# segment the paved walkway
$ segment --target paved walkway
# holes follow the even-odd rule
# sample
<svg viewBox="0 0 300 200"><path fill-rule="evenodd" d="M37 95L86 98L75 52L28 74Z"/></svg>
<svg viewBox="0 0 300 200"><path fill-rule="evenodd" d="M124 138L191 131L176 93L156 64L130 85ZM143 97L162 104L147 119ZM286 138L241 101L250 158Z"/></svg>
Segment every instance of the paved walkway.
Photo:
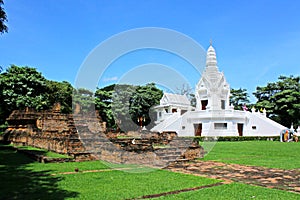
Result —
<svg viewBox="0 0 300 200"><path fill-rule="evenodd" d="M300 169L291 170L273 169L261 167L253 166L249 166L234 164L227 164L218 162L210 161L195 161L187 163L178 163L166 168L172 171L185 173L208 177L211 178L222 179L222 180L239 182L254 185L261 186L269 188L273 188L300 193Z"/></svg>

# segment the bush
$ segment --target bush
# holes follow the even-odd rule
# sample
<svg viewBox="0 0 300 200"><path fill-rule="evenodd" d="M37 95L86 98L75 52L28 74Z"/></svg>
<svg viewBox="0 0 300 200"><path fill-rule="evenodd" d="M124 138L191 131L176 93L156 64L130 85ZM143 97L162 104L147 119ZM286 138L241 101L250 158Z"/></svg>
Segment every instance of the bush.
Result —
<svg viewBox="0 0 300 200"><path fill-rule="evenodd" d="M8 124L6 123L1 125L0 126L0 135L2 135L7 128Z"/></svg>
<svg viewBox="0 0 300 200"><path fill-rule="evenodd" d="M196 136L195 138L194 136L194 141L202 142L205 141L240 141L268 141L266 140L275 141L280 141L280 137L278 136L228 136L212 137Z"/></svg>

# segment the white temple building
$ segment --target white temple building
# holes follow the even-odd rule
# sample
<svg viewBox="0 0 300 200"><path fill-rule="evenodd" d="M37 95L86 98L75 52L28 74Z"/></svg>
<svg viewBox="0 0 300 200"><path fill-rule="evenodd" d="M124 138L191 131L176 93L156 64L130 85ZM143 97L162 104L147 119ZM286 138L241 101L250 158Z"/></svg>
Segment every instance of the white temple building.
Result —
<svg viewBox="0 0 300 200"><path fill-rule="evenodd" d="M162 132L176 132L180 136L278 136L281 130L285 129L285 127L266 117L266 109L263 112L255 111L254 107L251 111L245 111L235 110L229 103L230 91L230 87L225 78L224 74L218 70L215 50L211 44L207 51L206 66L201 78L196 86L195 95L197 104L196 108L192 107L188 99L185 95L181 95L165 93L162 98L159 105L155 107L157 114L156 126L151 129L151 131Z"/></svg>

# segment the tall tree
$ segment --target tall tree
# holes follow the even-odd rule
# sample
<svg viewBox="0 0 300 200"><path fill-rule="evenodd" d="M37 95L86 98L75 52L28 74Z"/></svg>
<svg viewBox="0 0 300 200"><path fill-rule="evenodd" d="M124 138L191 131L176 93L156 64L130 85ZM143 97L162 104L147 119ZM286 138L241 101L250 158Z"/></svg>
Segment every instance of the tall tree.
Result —
<svg viewBox="0 0 300 200"><path fill-rule="evenodd" d="M158 105L161 98L162 98L163 92L156 87L154 83L150 83L143 86L138 86L132 98L131 97L130 108L130 112L132 119L137 125L148 126L150 129L154 124L154 118L155 114L151 108L156 105Z"/></svg>
<svg viewBox="0 0 300 200"><path fill-rule="evenodd" d="M151 107L158 104L162 96L162 91L157 88L153 82L144 86L136 86L123 84L119 85L112 85L96 90L95 97L96 107L102 114L102 119L107 122L107 127L118 127L125 131L132 130L136 130L141 123L140 118L142 119L142 125L147 126L153 123L152 118L153 120Z"/></svg>
<svg viewBox="0 0 300 200"><path fill-rule="evenodd" d="M112 127L115 128L115 123L111 107L112 101L112 96L114 91L115 85L116 84L112 84L103 88L97 88L96 92L95 93L95 106L98 111L99 109L100 118L107 123L106 126L112 128Z"/></svg>
<svg viewBox="0 0 300 200"><path fill-rule="evenodd" d="M0 0L0 33L3 34L3 33L8 31L8 29L6 25L5 26L5 22L7 22L7 17L3 7L2 6L4 5L3 0Z"/></svg>
<svg viewBox="0 0 300 200"><path fill-rule="evenodd" d="M47 80L47 88L48 92L47 93L47 100L49 103L49 105L53 105L56 103L60 103L61 105L61 112L64 113L71 113L72 111L72 100L73 88L71 84L65 81L61 82L53 81L49 80L48 82Z"/></svg>
<svg viewBox="0 0 300 200"><path fill-rule="evenodd" d="M133 98L135 91L136 93L136 86L122 84L124 85L116 85L113 92L112 97L112 102L111 107L113 116L117 127L124 131L135 130L137 129L134 119L132 119L131 112L130 113L131 108L132 96Z"/></svg>
<svg viewBox="0 0 300 200"><path fill-rule="evenodd" d="M1 94L0 92L1 106L1 110L2 114L1 119L5 119L10 113L12 111L16 109L23 109L26 107L33 108L39 110L44 109L49 107L47 99L47 89L46 80L41 73L34 68L26 67L20 67L13 65L8 68L6 72L0 74L0 86Z"/></svg>
<svg viewBox="0 0 300 200"><path fill-rule="evenodd" d="M234 106L234 109L238 110L242 110L243 105L247 105L245 106L249 107L250 99L249 101L249 96L246 89L238 88L240 89L235 89L231 88L230 95L231 93L230 100L230 104Z"/></svg>
<svg viewBox="0 0 300 200"><path fill-rule="evenodd" d="M300 76L295 77L293 76L288 77L284 76L280 76L278 81L273 83L268 83L267 86L261 87L257 87L255 92L253 93L258 100L256 104L256 108L266 108L268 116L278 122L288 127L293 123L296 126L300 125L300 86L299 79L300 81Z"/></svg>
<svg viewBox="0 0 300 200"><path fill-rule="evenodd" d="M80 107L80 112L83 113L89 113L94 111L95 109L95 100L94 93L91 91L87 89L83 88L79 88L79 89L73 91L73 97L72 95L73 101L73 106L75 109L76 105L79 105Z"/></svg>

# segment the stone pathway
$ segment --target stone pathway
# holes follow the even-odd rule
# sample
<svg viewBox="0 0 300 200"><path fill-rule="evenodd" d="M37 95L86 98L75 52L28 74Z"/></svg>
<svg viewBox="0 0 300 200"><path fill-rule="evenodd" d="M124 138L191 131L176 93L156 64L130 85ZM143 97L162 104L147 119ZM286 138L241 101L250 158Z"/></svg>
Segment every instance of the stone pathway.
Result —
<svg viewBox="0 0 300 200"><path fill-rule="evenodd" d="M279 169L275 169L253 166L249 166L234 164L227 164L218 162L210 161L192 161L194 162L178 163L174 164L165 168L172 171L208 177L210 178L221 179L227 181L241 182L242 183L283 190L300 193L300 169L288 170Z"/></svg>

